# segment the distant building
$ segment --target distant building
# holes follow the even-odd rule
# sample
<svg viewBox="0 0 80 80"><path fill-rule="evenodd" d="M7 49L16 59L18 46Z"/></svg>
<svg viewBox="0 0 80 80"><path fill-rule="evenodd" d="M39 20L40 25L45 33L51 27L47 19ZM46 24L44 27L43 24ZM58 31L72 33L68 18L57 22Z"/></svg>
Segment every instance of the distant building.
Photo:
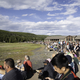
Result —
<svg viewBox="0 0 80 80"><path fill-rule="evenodd" d="M76 41L80 42L80 36L76 36L78 37L75 37L75 41Z"/></svg>
<svg viewBox="0 0 80 80"><path fill-rule="evenodd" d="M78 43L80 40L80 36L73 36L70 35L66 36L50 36L44 39L46 40L43 41L47 42L51 42L60 41L73 42L77 41Z"/></svg>

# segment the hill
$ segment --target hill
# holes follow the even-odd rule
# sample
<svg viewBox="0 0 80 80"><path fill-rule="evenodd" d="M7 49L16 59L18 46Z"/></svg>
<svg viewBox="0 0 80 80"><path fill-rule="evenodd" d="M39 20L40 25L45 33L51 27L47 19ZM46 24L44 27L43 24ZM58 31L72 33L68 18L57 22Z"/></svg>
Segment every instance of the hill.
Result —
<svg viewBox="0 0 80 80"><path fill-rule="evenodd" d="M17 32L13 32L2 30L0 30L0 42L11 42L11 43L15 42L19 42L32 41L40 41L44 40L47 36L48 35L36 35L31 33Z"/></svg>

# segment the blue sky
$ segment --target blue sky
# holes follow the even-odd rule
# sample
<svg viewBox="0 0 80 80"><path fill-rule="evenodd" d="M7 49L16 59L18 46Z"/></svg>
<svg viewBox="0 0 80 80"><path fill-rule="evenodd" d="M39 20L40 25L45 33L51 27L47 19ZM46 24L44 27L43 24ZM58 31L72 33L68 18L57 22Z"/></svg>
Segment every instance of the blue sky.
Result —
<svg viewBox="0 0 80 80"><path fill-rule="evenodd" d="M40 35L80 35L80 0L0 0L0 29L3 30L11 31L16 32L25 32L32 33Z"/></svg>

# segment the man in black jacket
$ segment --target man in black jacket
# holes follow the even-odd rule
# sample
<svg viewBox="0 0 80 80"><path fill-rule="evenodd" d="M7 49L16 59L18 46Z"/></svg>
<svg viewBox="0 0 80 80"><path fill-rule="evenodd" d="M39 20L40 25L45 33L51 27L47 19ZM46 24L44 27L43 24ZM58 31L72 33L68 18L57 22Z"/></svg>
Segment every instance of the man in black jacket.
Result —
<svg viewBox="0 0 80 80"><path fill-rule="evenodd" d="M15 68L14 60L11 58L9 58L5 60L4 63L4 68L6 72L7 73L3 76L2 80L23 80L23 78L20 71L19 70Z"/></svg>

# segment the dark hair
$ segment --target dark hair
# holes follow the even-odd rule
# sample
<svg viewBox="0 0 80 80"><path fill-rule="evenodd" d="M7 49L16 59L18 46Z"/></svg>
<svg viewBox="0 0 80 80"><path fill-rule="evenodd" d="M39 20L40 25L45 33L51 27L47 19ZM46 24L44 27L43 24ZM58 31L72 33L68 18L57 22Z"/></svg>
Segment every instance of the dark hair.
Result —
<svg viewBox="0 0 80 80"><path fill-rule="evenodd" d="M16 67L15 66L14 60L11 58L7 58L5 61L7 65L8 65L12 68Z"/></svg>
<svg viewBox="0 0 80 80"><path fill-rule="evenodd" d="M68 59L67 59L65 55L64 57L64 53L60 53L56 55L52 58L51 62L53 66L56 66L61 69L63 67L69 68L68 67Z"/></svg>
<svg viewBox="0 0 80 80"><path fill-rule="evenodd" d="M29 55L28 57L27 55L28 59L29 61L30 59Z"/></svg>
<svg viewBox="0 0 80 80"><path fill-rule="evenodd" d="M72 57L70 55L66 55L66 56L68 60L69 64L72 63Z"/></svg>

